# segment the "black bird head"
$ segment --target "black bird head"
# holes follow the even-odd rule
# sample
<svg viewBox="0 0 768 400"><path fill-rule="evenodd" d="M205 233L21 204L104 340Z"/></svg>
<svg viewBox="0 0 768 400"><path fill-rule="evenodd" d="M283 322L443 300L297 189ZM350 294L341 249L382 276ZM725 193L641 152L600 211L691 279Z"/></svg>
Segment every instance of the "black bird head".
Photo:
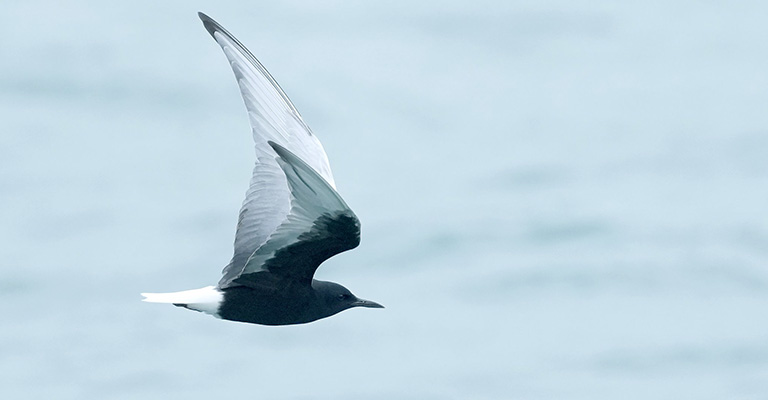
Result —
<svg viewBox="0 0 768 400"><path fill-rule="evenodd" d="M343 286L332 282L318 281L314 281L313 286L320 299L323 304L326 311L331 315L353 307L384 308L383 306L375 302L358 298Z"/></svg>

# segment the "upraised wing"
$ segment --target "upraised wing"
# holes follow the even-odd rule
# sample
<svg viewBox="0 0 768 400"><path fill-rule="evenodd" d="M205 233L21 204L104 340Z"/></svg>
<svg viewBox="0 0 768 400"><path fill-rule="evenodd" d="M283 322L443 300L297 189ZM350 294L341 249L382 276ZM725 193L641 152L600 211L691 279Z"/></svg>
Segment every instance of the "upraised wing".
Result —
<svg viewBox="0 0 768 400"><path fill-rule="evenodd" d="M264 66L232 35L215 21L203 13L198 14L205 28L222 48L234 72L248 113L255 144L256 162L248 191L240 212L234 244L234 255L230 263L224 270L220 286L226 285L242 273L248 259L267 239L282 222L288 213L290 204L290 194L282 171L275 160L275 153L267 142L272 141L289 150L301 158L331 186L335 186L327 156L320 142L312 133L293 104Z"/></svg>
<svg viewBox="0 0 768 400"><path fill-rule="evenodd" d="M258 285L263 271L279 277L310 284L316 269L325 260L339 253L358 247L360 240L360 223L356 216L336 191L311 167L287 149L273 142L269 142L279 157L277 161L284 172L291 192L291 207L286 219L269 238L249 259L241 275L234 280L232 284L243 285Z"/></svg>

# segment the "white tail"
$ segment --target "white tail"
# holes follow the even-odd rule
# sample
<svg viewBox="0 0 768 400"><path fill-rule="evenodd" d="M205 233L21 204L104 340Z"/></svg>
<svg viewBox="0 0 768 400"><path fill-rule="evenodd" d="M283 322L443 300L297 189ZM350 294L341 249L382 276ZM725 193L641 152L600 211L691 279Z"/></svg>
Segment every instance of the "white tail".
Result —
<svg viewBox="0 0 768 400"><path fill-rule="evenodd" d="M207 313L218 317L218 309L223 299L223 294L213 286L209 286L204 288L168 293L141 293L145 298L141 301L156 303L167 303L182 306L190 309Z"/></svg>

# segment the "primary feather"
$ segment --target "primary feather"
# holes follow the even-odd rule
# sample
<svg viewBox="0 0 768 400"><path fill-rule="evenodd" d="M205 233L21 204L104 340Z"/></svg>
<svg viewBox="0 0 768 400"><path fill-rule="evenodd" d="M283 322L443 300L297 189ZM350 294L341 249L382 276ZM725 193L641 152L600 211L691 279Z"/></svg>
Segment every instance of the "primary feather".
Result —
<svg viewBox="0 0 768 400"><path fill-rule="evenodd" d="M334 188L335 184L327 156L320 142L312 132L286 94L260 62L232 35L215 21L204 14L198 13L206 29L221 47L234 73L247 110L255 144L256 160L250 184L240 211L235 238L233 258L223 271L219 286L227 286L242 273L248 259L269 237L288 215L290 204L289 190L284 176L276 161L269 141L279 144L298 156L309 165Z"/></svg>

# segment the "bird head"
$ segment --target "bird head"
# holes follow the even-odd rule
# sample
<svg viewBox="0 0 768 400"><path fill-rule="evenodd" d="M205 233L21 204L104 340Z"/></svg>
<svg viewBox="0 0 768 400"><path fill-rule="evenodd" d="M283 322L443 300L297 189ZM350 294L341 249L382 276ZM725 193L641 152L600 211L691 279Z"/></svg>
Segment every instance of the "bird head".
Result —
<svg viewBox="0 0 768 400"><path fill-rule="evenodd" d="M314 281L313 286L321 298L327 310L334 314L347 309L355 307L384 308L383 306L375 302L358 298L343 286L332 282Z"/></svg>

